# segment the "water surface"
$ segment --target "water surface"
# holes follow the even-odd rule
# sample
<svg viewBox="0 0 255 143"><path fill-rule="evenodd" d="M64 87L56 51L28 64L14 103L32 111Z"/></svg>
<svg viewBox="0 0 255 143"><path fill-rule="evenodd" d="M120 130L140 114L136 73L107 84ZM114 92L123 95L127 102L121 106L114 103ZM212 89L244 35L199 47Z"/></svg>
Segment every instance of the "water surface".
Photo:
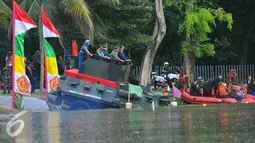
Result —
<svg viewBox="0 0 255 143"><path fill-rule="evenodd" d="M158 108L154 111L150 110L134 110L118 109L87 111L72 111L50 112L28 112L19 118L25 121L25 126L21 134L14 138L9 137L5 131L6 123L0 123L0 142L9 143L15 142L20 143L82 143L86 142L91 143L119 143L123 142L132 143L169 143L173 142L184 143L192 143L201 142L218 143L222 142L227 143L254 142L255 132L255 106L251 104L247 104L243 105L213 105L205 107L199 106L191 106Z"/></svg>

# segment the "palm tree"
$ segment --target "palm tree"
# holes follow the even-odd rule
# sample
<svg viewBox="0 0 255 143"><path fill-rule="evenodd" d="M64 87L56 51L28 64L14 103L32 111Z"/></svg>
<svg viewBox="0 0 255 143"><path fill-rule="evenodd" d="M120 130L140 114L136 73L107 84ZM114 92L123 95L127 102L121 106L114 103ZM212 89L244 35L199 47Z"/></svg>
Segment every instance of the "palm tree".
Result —
<svg viewBox="0 0 255 143"><path fill-rule="evenodd" d="M93 40L94 30L93 22L98 21L97 15L90 9L88 5L92 4L95 2L90 2L86 0L58 0L60 1L52 0L15 0L23 9L27 11L31 18L39 24L38 32L40 39L40 49L41 53L43 53L44 48L41 24L40 19L41 21L41 5L43 4L46 12L58 30L60 34L59 41L61 45L65 50L65 45L63 41L65 41L65 35L62 30L67 27L62 27L62 22L66 19L70 19L69 23L73 23L73 26L78 27L86 39ZM0 8L3 12L0 11L0 24L8 22L9 26L8 32L9 30L9 37L11 34L11 21L12 13L11 9L12 5L12 0L0 0ZM44 66L43 68L44 59L43 54L41 54L41 74L40 91L43 92L44 78ZM99 0L96 2L111 4L115 5L119 3L119 0ZM5 21L3 20L7 18L10 20ZM1 15L4 15L3 18ZM102 22L101 25L102 27Z"/></svg>

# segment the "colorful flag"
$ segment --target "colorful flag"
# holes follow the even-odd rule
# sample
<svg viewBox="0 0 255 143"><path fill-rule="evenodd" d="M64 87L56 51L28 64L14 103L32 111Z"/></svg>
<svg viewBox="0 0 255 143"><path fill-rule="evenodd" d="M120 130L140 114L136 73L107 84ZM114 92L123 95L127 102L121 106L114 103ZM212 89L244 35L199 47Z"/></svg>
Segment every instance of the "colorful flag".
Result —
<svg viewBox="0 0 255 143"><path fill-rule="evenodd" d="M59 76L57 63L56 56L54 50L47 40L44 38L54 37L60 37L60 36L57 30L50 20L45 11L44 10L43 5L42 7L42 17L43 33L44 39L45 53L45 58L46 76L46 85L47 83L46 90L46 101L48 98L48 93L53 90L54 91L56 90L60 81L60 77Z"/></svg>
<svg viewBox="0 0 255 143"><path fill-rule="evenodd" d="M76 57L78 56L78 46L76 40L72 40L72 55Z"/></svg>
<svg viewBox="0 0 255 143"><path fill-rule="evenodd" d="M24 40L26 31L31 30L29 29L37 27L35 23L24 10L21 9L18 4L14 1L13 2L13 48L13 52L12 56L14 57L12 66L13 66L13 70L12 74L14 75L13 78L12 83L13 87L13 105L14 103L14 92L26 95L30 95L31 93L31 85L29 80L27 76L26 75L24 57Z"/></svg>
<svg viewBox="0 0 255 143"><path fill-rule="evenodd" d="M174 85L173 87L173 96L177 98L181 98L181 93L179 89L177 89Z"/></svg>
<svg viewBox="0 0 255 143"><path fill-rule="evenodd" d="M170 91L170 88L167 82L166 84L166 91Z"/></svg>

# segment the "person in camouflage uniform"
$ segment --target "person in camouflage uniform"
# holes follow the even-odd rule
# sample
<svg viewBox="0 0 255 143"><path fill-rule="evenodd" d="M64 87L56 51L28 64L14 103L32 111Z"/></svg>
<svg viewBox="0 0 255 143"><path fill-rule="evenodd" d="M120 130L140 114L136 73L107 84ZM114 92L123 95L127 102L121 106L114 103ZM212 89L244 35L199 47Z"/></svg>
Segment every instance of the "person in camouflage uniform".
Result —
<svg viewBox="0 0 255 143"><path fill-rule="evenodd" d="M228 79L229 85L230 83L233 84L237 84L237 73L235 69L231 69L228 75Z"/></svg>
<svg viewBox="0 0 255 143"><path fill-rule="evenodd" d="M10 50L7 55L5 60L6 62L6 64L3 70L4 70L4 74L3 78L4 82L4 93L6 94L10 94L12 89L12 53ZM24 102L23 95L16 93L15 92L14 103L14 108L20 111L24 109Z"/></svg>
<svg viewBox="0 0 255 143"><path fill-rule="evenodd" d="M236 92L236 90L234 86L232 85L237 85L238 84L237 77L237 73L235 69L231 69L228 75L228 80L227 84L228 86L228 90L230 94Z"/></svg>
<svg viewBox="0 0 255 143"><path fill-rule="evenodd" d="M12 53L10 50L7 55L5 60L6 62L6 64L3 70L4 70L4 74L3 78L4 82L4 94L9 94L11 90L12 84Z"/></svg>

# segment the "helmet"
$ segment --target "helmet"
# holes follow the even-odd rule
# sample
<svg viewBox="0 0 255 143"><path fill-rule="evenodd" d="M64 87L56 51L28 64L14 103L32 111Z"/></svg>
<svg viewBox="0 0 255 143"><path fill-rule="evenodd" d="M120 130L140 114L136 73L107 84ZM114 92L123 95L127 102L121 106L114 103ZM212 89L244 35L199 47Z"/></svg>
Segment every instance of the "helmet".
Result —
<svg viewBox="0 0 255 143"><path fill-rule="evenodd" d="M169 64L170 63L166 62L165 61L164 66L169 65Z"/></svg>
<svg viewBox="0 0 255 143"><path fill-rule="evenodd" d="M88 45L86 44L90 43L90 40L85 40L84 45Z"/></svg>
<svg viewBox="0 0 255 143"><path fill-rule="evenodd" d="M203 79L200 75L197 80L202 80Z"/></svg>

